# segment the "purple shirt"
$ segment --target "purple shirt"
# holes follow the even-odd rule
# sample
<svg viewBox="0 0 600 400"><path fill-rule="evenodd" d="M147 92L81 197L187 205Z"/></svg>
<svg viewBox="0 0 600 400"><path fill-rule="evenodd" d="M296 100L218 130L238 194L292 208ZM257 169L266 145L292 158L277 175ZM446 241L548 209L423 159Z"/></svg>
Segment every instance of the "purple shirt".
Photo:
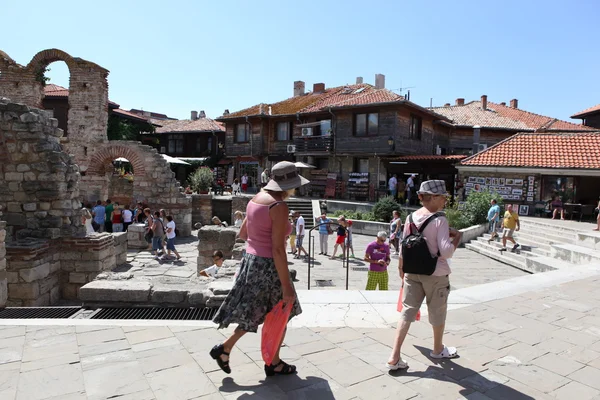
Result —
<svg viewBox="0 0 600 400"><path fill-rule="evenodd" d="M366 255L368 255L371 260L386 260L390 258L390 249L388 243L379 244L375 241L369 244L366 249ZM376 263L370 263L370 271L382 272L387 270L387 266Z"/></svg>

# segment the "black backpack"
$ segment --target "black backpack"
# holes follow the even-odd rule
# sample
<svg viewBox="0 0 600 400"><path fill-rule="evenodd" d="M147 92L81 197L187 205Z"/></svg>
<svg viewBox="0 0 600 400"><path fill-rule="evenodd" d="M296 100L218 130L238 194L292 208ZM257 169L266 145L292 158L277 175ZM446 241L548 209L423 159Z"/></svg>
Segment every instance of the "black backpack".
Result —
<svg viewBox="0 0 600 400"><path fill-rule="evenodd" d="M424 275L432 275L436 268L437 260L439 256L432 257L425 238L422 232L430 222L438 217L446 215L440 212L432 215L426 219L418 230L413 220L412 213L409 215L410 229L410 233L402 241L403 272L408 273Z"/></svg>

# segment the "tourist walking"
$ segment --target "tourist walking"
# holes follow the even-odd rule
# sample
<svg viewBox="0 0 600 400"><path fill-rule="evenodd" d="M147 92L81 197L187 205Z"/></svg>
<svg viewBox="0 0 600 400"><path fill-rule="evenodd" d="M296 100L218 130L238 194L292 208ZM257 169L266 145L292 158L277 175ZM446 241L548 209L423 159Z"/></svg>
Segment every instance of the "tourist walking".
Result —
<svg viewBox="0 0 600 400"><path fill-rule="evenodd" d="M325 213L322 213L320 217L318 217L316 221L319 226L319 231L320 253L318 254L328 256L328 239L329 235L333 233L332 229L330 225L331 221L326 215Z"/></svg>
<svg viewBox="0 0 600 400"><path fill-rule="evenodd" d="M247 241L246 254L243 258L238 276L232 288L213 320L221 328L226 328L232 323L239 324L234 332L224 343L214 346L210 353L211 357L216 360L220 368L226 373L231 373L229 356L234 346L241 337L248 332L256 332L259 325L263 323L266 316L282 299L285 304L293 304L289 319L303 312L297 299L288 267L284 239L292 230L288 219L289 211L285 201L295 189L309 182L298 174L295 166L292 162L283 161L272 167L272 181L248 203L245 221L241 227L239 237ZM281 360L278 348L273 358L272 364L263 366L266 376L294 374L297 368Z"/></svg>
<svg viewBox="0 0 600 400"><path fill-rule="evenodd" d="M503 230L502 242L503 246L500 251L507 251L506 244L507 240L513 243L513 251L517 250L520 246L515 240L513 236L515 231L520 231L520 223L518 215L513 209L512 205L508 204L506 209L501 227Z"/></svg>
<svg viewBox="0 0 600 400"><path fill-rule="evenodd" d="M151 211L149 208L145 208L143 211L145 217L144 221L145 225L145 233L144 238L145 240L148 244L148 250L152 251L153 235L152 227L154 221L152 216Z"/></svg>
<svg viewBox="0 0 600 400"><path fill-rule="evenodd" d="M128 230L128 226L133 222L133 214L131 210L130 211L130 206L131 205L127 204L122 212L123 226L123 231L127 231Z"/></svg>
<svg viewBox="0 0 600 400"><path fill-rule="evenodd" d="M289 240L290 250L289 254L295 255L297 251L296 246L296 237L297 239L296 230L296 225L295 220L294 211L290 211L289 218L288 218L292 227L292 230L289 236Z"/></svg>
<svg viewBox="0 0 600 400"><path fill-rule="evenodd" d="M390 246L386 243L387 237L387 233L384 231L380 231L377 235L376 240L370 243L366 248L364 260L369 263L368 282L367 280L366 290L376 290L379 286L379 290L388 290L388 286L389 278L387 269L390 262Z"/></svg>
<svg viewBox="0 0 600 400"><path fill-rule="evenodd" d="M242 177L241 178L241 188L243 193L247 193L248 187L248 181L249 179L247 173L244 173Z"/></svg>
<svg viewBox="0 0 600 400"><path fill-rule="evenodd" d="M388 188L391 196L396 200L397 196L397 183L398 185L397 175L395 174L389 179L388 184Z"/></svg>
<svg viewBox="0 0 600 400"><path fill-rule="evenodd" d="M118 233L123 231L123 225L122 214L121 210L119 206L119 203L115 202L112 214L112 232L114 233Z"/></svg>
<svg viewBox="0 0 600 400"><path fill-rule="evenodd" d="M340 256L344 261L346 253L345 243L347 232L345 225L345 216L340 216L337 221L339 225L338 226L336 231L337 235L332 256L329 258L334 259L336 255L338 247L341 246L342 252Z"/></svg>
<svg viewBox="0 0 600 400"><path fill-rule="evenodd" d="M402 204L404 204L405 195L406 187L406 183L403 181L405 180L399 179L397 185L398 201Z"/></svg>
<svg viewBox="0 0 600 400"><path fill-rule="evenodd" d="M488 244L492 241L498 236L497 231L497 225L499 221L500 209L499 205L497 205L497 201L493 198L490 202L491 206L488 212L487 219L489 222L489 227L490 237L488 240Z"/></svg>
<svg viewBox="0 0 600 400"><path fill-rule="evenodd" d="M106 212L105 208L102 204L102 200L98 200L95 207L93 208L92 213L93 217L93 222L97 225L95 228L97 232L103 232L105 228L105 224Z"/></svg>
<svg viewBox="0 0 600 400"><path fill-rule="evenodd" d="M82 208L81 212L82 218L82 225L85 227L86 231L86 236L88 236L95 233L95 231L92 225L92 222L93 218L91 213L90 212L87 208Z"/></svg>
<svg viewBox="0 0 600 400"><path fill-rule="evenodd" d="M416 175L412 174L408 179L406 183L406 198L407 204L412 205L413 205L414 201L413 200L414 196L415 184L414 179L415 181Z"/></svg>
<svg viewBox="0 0 600 400"><path fill-rule="evenodd" d="M305 257L309 256L307 252L303 246L303 241L305 234L305 221L303 216L297 211L295 211L296 223L296 244L297 254L293 258L297 259L301 258L303 252Z"/></svg>
<svg viewBox="0 0 600 400"><path fill-rule="evenodd" d="M134 213L134 220L138 223L144 223L147 217L142 203L138 201L137 206L137 207Z"/></svg>
<svg viewBox="0 0 600 400"><path fill-rule="evenodd" d="M401 304L402 308L391 355L386 365L391 370L407 368L408 364L401 358L401 349L411 324L414 320L425 298L428 309L428 317L433 330L433 348L429 356L436 359L457 357L458 353L456 348L444 346L443 339L447 309L447 302L450 289L449 276L451 272L448 261L461 241L461 232L449 227L448 221L442 212L446 202L446 189L445 182L441 180L430 180L422 183L417 195L423 206L408 216L404 228L401 254L398 265L400 277L403 281Z"/></svg>
<svg viewBox="0 0 600 400"><path fill-rule="evenodd" d="M401 235L401 229L402 223L399 211L394 210L392 215L392 219L390 223L390 233L389 240L390 244L394 247L396 256L399 255L399 243Z"/></svg>
<svg viewBox="0 0 600 400"><path fill-rule="evenodd" d="M167 240L166 245L167 254L162 257L164 258L171 256L171 250L175 255L177 260L180 260L181 258L180 254L176 250L175 246L176 230L176 225L171 215L167 215L166 218L167 222L166 227L166 236Z"/></svg>
<svg viewBox="0 0 600 400"><path fill-rule="evenodd" d="M156 211L152 219L152 230L153 234L152 239L152 253L155 257L155 259L159 259L159 251L162 250L164 255L163 242L165 234L165 230L164 225L160 218L160 212Z"/></svg>
<svg viewBox="0 0 600 400"><path fill-rule="evenodd" d="M347 248L351 258L355 258L354 249L353 250L352 232L352 228L353 224L352 220L347 220L347 227L346 246Z"/></svg>
<svg viewBox="0 0 600 400"><path fill-rule="evenodd" d="M264 188L267 184L270 178L269 177L269 171L270 170L266 169L261 173L261 178L260 176L261 182L261 188Z"/></svg>
<svg viewBox="0 0 600 400"><path fill-rule="evenodd" d="M600 198L597 205L597 206L595 209L596 214L597 212L597 217L596 219L597 223L597 227L592 230L596 231L600 231Z"/></svg>
<svg viewBox="0 0 600 400"><path fill-rule="evenodd" d="M111 232L112 234L112 213L114 209L114 207L110 199L107 199L106 202L105 211L106 215L105 222L105 231L107 232Z"/></svg>

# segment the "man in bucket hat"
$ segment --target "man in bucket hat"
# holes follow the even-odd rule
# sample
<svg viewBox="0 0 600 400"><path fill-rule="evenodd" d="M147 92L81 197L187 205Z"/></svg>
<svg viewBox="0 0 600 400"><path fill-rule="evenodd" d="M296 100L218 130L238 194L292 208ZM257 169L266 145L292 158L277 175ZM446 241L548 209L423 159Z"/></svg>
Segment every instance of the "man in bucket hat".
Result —
<svg viewBox="0 0 600 400"><path fill-rule="evenodd" d="M398 266L400 275L403 281L402 309L391 356L386 364L389 369L394 370L408 367L407 363L401 359L401 348L412 322L414 322L423 300L427 299L428 317L433 329L434 345L429 357L437 359L458 357L457 349L453 347L446 347L443 343L443 337L447 308L447 303L450 287L449 279L450 267L448 261L461 241L461 233L450 227L445 215L440 212L444 209L446 200L446 183L442 180L430 180L422 183L418 192L418 197L423 206L407 217L403 234L403 238L414 237L417 230L425 239L425 244L421 243L421 247L425 245L432 259L428 261L434 266L433 272L419 270L419 266L403 262L403 257L409 254L410 248L403 242ZM411 273L405 271L417 271Z"/></svg>

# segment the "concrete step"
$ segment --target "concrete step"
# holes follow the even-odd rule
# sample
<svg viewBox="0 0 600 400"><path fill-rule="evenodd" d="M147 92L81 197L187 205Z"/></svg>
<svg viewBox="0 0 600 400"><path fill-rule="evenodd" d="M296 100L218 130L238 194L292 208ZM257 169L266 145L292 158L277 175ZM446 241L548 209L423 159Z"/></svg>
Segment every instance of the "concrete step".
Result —
<svg viewBox="0 0 600 400"><path fill-rule="evenodd" d="M571 244L556 244L552 245L551 256L558 259L566 261L572 264L577 264L600 263L600 251L577 245Z"/></svg>
<svg viewBox="0 0 600 400"><path fill-rule="evenodd" d="M571 233L575 234L587 228L584 224L578 223L574 221L566 221L555 220L540 218L525 217L521 217L521 221L522 225L535 226L541 229L546 229L557 232L564 233ZM572 222L575 225L571 225Z"/></svg>
<svg viewBox="0 0 600 400"><path fill-rule="evenodd" d="M571 243L575 244L577 239L577 232L557 231L552 231L534 226L521 226L521 229L514 234L518 234L520 233L549 239L557 242L558 243Z"/></svg>
<svg viewBox="0 0 600 400"><path fill-rule="evenodd" d="M514 253L506 252L501 252L490 246L485 245L478 241L474 241L466 244L465 247L470 250L489 257L493 259L504 263L511 266L530 273L536 272L527 266L525 261L525 257Z"/></svg>
<svg viewBox="0 0 600 400"><path fill-rule="evenodd" d="M555 244L576 244L576 238L574 235L572 238L566 237L561 237L539 233L535 233L523 231L519 231L514 233L514 237L518 240L533 242L540 244L546 244L550 245Z"/></svg>
<svg viewBox="0 0 600 400"><path fill-rule="evenodd" d="M577 239L576 244L580 246L594 250L600 251L600 232L594 231L589 232L581 232L577 234Z"/></svg>
<svg viewBox="0 0 600 400"><path fill-rule="evenodd" d="M550 249L550 245L542 245L548 248L541 248L538 244L525 241L519 241L519 243L522 247L521 246L521 251L528 253L535 254L533 255L549 256L551 251ZM487 243L490 236L486 234L482 237L478 237L477 240L487 245L495 247L497 251L502 248L502 244L500 240ZM512 245L512 243L508 242L507 245L508 246Z"/></svg>
<svg viewBox="0 0 600 400"><path fill-rule="evenodd" d="M568 262L556 259L551 257L541 256L532 256L526 258L526 263L529 268L538 272L545 272L554 270L559 269L566 269L575 267Z"/></svg>
<svg viewBox="0 0 600 400"><path fill-rule="evenodd" d="M314 225L313 206L311 201L297 200L287 200L286 202L290 210L298 211L304 218L305 222L305 229L311 229Z"/></svg>

